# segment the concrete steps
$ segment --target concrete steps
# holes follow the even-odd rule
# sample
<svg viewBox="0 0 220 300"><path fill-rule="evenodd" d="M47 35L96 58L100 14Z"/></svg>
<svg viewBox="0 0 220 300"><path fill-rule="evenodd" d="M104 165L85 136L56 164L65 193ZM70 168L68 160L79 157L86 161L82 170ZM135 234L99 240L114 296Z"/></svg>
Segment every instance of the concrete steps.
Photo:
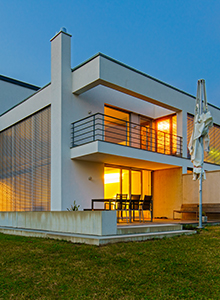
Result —
<svg viewBox="0 0 220 300"><path fill-rule="evenodd" d="M160 232L177 231L181 231L182 229L182 225L180 224L141 224L139 225L118 225L117 228L117 234L126 234L145 233L155 233Z"/></svg>
<svg viewBox="0 0 220 300"><path fill-rule="evenodd" d="M58 232L42 230L38 230L18 228L13 228L0 226L0 232L7 234L26 236L39 237L55 239L64 240L70 241L74 243L81 243L97 245L103 245L111 243L125 242L138 241L143 241L151 239L156 239L160 238L177 236L182 235L188 235L196 233L196 231L190 230L182 230L182 225L176 224L154 224L144 225L117 225L117 235L100 236L96 235L76 234L72 233Z"/></svg>
<svg viewBox="0 0 220 300"><path fill-rule="evenodd" d="M187 230L177 230L173 231L169 230L171 231L152 232L148 233L141 233L129 234L104 237L101 238L99 242L101 244L99 245L105 244L121 242L141 241L143 241L153 239L157 239L161 238L178 236L183 235L189 235L197 233L195 232L197 231Z"/></svg>

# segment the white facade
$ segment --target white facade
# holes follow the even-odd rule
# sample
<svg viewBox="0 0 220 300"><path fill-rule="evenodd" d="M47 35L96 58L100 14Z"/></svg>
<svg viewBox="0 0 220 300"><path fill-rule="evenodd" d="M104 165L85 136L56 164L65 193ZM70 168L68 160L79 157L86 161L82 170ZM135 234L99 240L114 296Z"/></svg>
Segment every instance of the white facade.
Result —
<svg viewBox="0 0 220 300"><path fill-rule="evenodd" d="M0 116L0 132L46 107L51 106L51 211L66 210L75 200L81 209L91 208L91 199L104 198L104 170L105 164L122 166L157 171L182 168L182 173L186 173L188 168L193 167L187 156L187 114L194 114L195 102L195 97L159 81L103 55L99 54L72 70L71 65L71 36L61 30L51 41L51 83L30 96L23 86L24 94L20 93L23 98L17 96L17 91L13 95L13 101L9 102L11 107L17 105L10 110ZM117 108L129 112L131 122L139 124L141 115L152 119L156 119L170 115L177 115L177 135L182 137L182 156L174 156L127 146L107 142L103 140L97 140L75 147L71 147L71 123L92 115L98 113L104 114L105 105ZM5 104L5 96L11 92L6 82L0 80L0 85L4 85L4 93L0 95L0 108L5 111L9 109ZM220 110L210 105L209 108L212 114L215 124L220 125ZM219 170L220 166L216 164L204 163L205 170ZM26 100L18 104L22 100L28 96Z"/></svg>

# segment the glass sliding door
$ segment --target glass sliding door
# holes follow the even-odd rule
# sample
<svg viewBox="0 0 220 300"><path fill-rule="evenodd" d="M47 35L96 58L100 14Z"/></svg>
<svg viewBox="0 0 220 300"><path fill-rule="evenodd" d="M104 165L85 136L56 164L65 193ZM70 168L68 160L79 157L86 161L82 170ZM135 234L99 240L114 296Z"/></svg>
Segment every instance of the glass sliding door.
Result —
<svg viewBox="0 0 220 300"><path fill-rule="evenodd" d="M161 153L170 154L170 131L171 131L170 127L171 127L170 123L170 118L163 119L158 121L157 122L157 152Z"/></svg>
<svg viewBox="0 0 220 300"><path fill-rule="evenodd" d="M104 110L105 118L104 116L105 134L105 141L118 144L125 145L129 146L129 121L130 117L129 113L113 108L106 106L105 105Z"/></svg>
<svg viewBox="0 0 220 300"><path fill-rule="evenodd" d="M157 152L167 154L176 154L177 150L177 119L176 115L172 115L174 116L170 116L162 118L157 120L156 125L157 123L156 129L157 127Z"/></svg>
<svg viewBox="0 0 220 300"><path fill-rule="evenodd" d="M140 195L142 195L142 184L141 171L131 170L131 194Z"/></svg>
<svg viewBox="0 0 220 300"><path fill-rule="evenodd" d="M122 189L122 194L127 194L129 198L130 190L130 177L129 170L127 169L123 169L121 170L122 172L122 183L121 181Z"/></svg>
<svg viewBox="0 0 220 300"><path fill-rule="evenodd" d="M140 138L141 145L141 149L150 150L151 150L151 138L150 134L152 129L151 128L152 126L151 121L145 118L141 117L140 120L140 130L141 140Z"/></svg>
<svg viewBox="0 0 220 300"><path fill-rule="evenodd" d="M152 174L151 171L145 170L143 170L142 173L142 183L143 181L142 187L143 191L142 189L143 196L146 195L150 196L151 194L152 196L152 191L151 174Z"/></svg>
<svg viewBox="0 0 220 300"><path fill-rule="evenodd" d="M116 198L116 194L120 193L121 189L121 171L119 168L105 167L104 180L104 198L107 199Z"/></svg>
<svg viewBox="0 0 220 300"><path fill-rule="evenodd" d="M122 167L106 166L104 169L104 199L115 199L117 194L127 194L129 199L132 194L141 195L142 199L146 195L151 195L151 171L145 170L141 170L129 168Z"/></svg>

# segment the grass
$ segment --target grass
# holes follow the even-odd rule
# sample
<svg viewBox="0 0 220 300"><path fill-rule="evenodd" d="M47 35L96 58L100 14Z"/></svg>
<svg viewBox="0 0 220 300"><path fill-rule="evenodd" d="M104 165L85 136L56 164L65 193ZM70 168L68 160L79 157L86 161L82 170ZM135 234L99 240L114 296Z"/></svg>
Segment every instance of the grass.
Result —
<svg viewBox="0 0 220 300"><path fill-rule="evenodd" d="M120 243L99 247L86 245L72 244L68 242L45 239L14 236L0 234L0 299L135 299L220 299L220 226L207 227L198 234L190 236L183 236L166 239L143 242Z"/></svg>

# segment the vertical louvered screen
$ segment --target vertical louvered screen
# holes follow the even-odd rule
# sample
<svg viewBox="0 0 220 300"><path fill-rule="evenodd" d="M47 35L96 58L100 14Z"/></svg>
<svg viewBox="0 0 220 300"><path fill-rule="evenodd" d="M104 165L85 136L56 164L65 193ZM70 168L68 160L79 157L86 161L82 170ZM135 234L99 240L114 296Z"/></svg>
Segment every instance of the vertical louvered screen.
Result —
<svg viewBox="0 0 220 300"><path fill-rule="evenodd" d="M209 133L210 145L209 143L210 153L204 152L204 161L207 162L216 164L220 165L220 126L214 124L215 125L211 128L210 128ZM193 130L193 128L194 116L189 114L187 116L187 148L189 143ZM188 152L188 156L190 159L189 150Z"/></svg>
<svg viewBox="0 0 220 300"><path fill-rule="evenodd" d="M209 145L210 151L208 155L205 151L204 156L204 161L217 164L220 165L220 128L218 125L214 125L209 131L210 144Z"/></svg>
<svg viewBox="0 0 220 300"><path fill-rule="evenodd" d="M50 189L51 143L51 131L50 126L51 122L50 111L50 106L37 113L16 124L0 133L0 211L43 211L50 210Z"/></svg>
<svg viewBox="0 0 220 300"><path fill-rule="evenodd" d="M194 116L189 114L187 114L187 157L190 158L190 156L189 152L188 147L191 137L191 136L193 132Z"/></svg>

